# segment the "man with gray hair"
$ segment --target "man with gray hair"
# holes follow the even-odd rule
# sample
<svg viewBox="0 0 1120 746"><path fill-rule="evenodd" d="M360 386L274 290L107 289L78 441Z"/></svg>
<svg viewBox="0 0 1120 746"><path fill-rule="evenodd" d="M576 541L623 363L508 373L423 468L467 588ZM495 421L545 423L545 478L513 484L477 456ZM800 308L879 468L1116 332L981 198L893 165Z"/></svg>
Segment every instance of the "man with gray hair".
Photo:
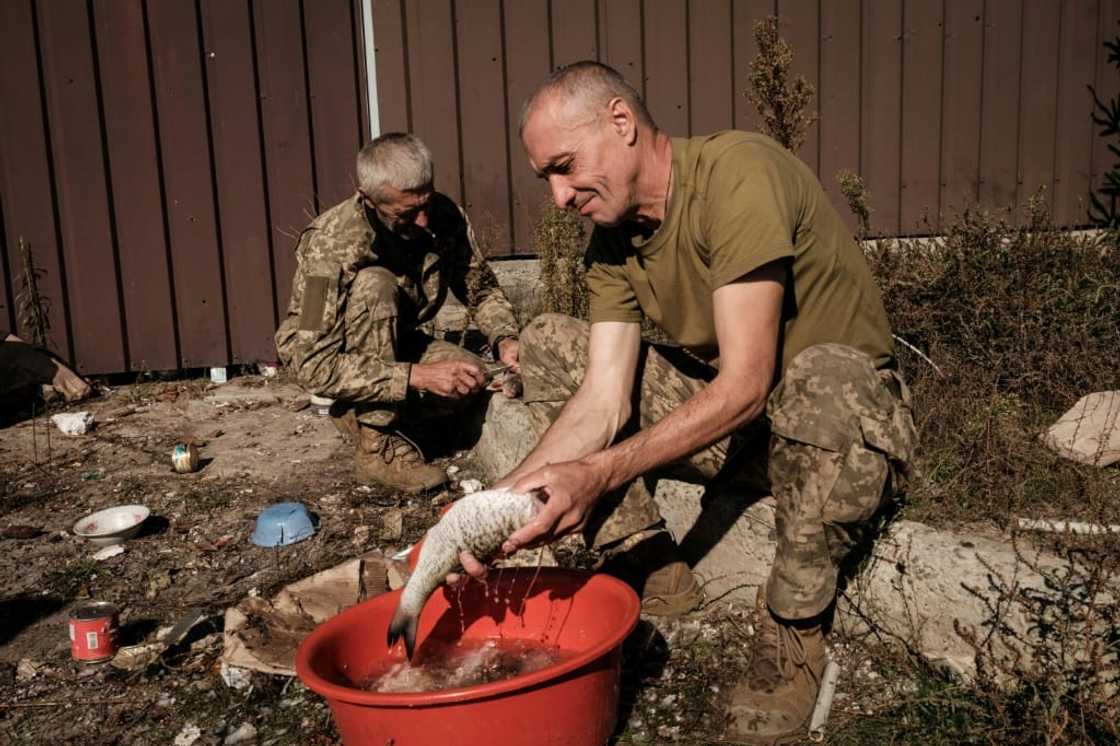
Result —
<svg viewBox="0 0 1120 746"><path fill-rule="evenodd" d="M549 185L556 206L577 211L595 223L586 256L591 324L552 313L534 319L523 331L521 352L526 404L548 425L532 453L497 485L543 495L547 501L535 519L509 537L502 549L508 553L580 530L610 552L618 575L644 578L643 603L661 601L661 611L687 611L694 583L641 478L658 471L713 486L708 501L736 493L736 505L773 495L777 548L768 580L758 593L758 634L745 678L731 694L728 741L760 744L787 743L805 733L827 659L823 635L841 564L868 531L873 518L903 485L916 438L908 390L898 371L886 313L864 256L809 168L772 139L756 133L731 131L677 139L658 129L638 95L616 71L595 62L580 62L560 70L538 88L522 115L521 139L531 166ZM644 344L639 330L644 317L658 325L676 347ZM473 576L485 572L475 558L465 554L461 564Z"/></svg>
<svg viewBox="0 0 1120 746"><path fill-rule="evenodd" d="M330 410L337 427L355 440L356 473L359 480L378 483L398 491L417 492L446 482L445 470L427 462L407 431L417 420L452 413L490 382L494 367L460 346L432 338L419 327L434 318L450 291L473 311L473 317L500 362L519 372L517 326L513 310L481 253L466 213L447 196L434 190L431 156L423 142L411 134L386 133L368 144L357 155L358 193L319 215L300 235L290 305L275 337L279 356L309 393L336 400Z"/></svg>

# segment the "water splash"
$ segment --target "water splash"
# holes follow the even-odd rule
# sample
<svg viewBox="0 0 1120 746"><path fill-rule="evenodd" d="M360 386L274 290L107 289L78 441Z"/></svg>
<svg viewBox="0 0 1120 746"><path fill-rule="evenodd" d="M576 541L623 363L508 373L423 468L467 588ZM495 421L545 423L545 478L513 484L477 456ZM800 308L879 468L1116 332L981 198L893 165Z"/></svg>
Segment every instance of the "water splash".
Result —
<svg viewBox="0 0 1120 746"><path fill-rule="evenodd" d="M397 659L385 659L379 662L360 686L367 691L383 693L401 693L428 692L490 683L528 674L549 667L569 658L572 654L561 651L558 647L543 645L533 640L521 639L468 639L441 644L429 642L422 648L420 657L415 663Z"/></svg>

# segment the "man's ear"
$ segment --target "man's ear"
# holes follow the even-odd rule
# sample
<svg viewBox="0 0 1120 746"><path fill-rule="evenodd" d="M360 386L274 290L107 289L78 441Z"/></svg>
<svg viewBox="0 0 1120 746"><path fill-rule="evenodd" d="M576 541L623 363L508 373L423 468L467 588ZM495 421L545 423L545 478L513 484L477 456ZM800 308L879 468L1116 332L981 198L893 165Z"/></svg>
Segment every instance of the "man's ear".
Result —
<svg viewBox="0 0 1120 746"><path fill-rule="evenodd" d="M635 116L629 104L622 97L614 97L608 104L608 114L612 130L621 137L626 145L633 145L637 139L637 125Z"/></svg>

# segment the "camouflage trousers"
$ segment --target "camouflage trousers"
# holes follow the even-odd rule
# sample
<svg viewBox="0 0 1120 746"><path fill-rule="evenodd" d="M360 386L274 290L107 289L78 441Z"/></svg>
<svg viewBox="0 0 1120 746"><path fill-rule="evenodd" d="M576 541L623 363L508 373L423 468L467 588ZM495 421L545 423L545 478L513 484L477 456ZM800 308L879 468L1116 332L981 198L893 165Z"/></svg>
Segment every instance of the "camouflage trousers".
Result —
<svg viewBox="0 0 1120 746"><path fill-rule="evenodd" d="M402 323L397 275L382 267L369 267L359 271L352 284L345 312L345 343L347 352L368 353L388 363L397 362L428 363L456 360L471 362L483 368L487 365L479 356L454 344L435 339L418 328ZM398 426L410 422L455 414L470 404L468 399L452 399L410 389L404 403L353 404L359 422L369 426L380 427ZM339 403L344 409L347 403Z"/></svg>
<svg viewBox="0 0 1120 746"><path fill-rule="evenodd" d="M777 615L791 619L807 619L824 611L834 600L840 564L870 529L870 519L904 484L916 439L909 390L896 371L876 370L869 356L847 345L825 344L807 348L794 358L768 399L766 415L735 433L667 467L658 474L705 485L718 478L725 489L747 490L760 496L772 494L776 502L776 551L767 586L767 603ZM563 315L545 313L522 330L520 352L525 397L537 432L542 433L582 382L588 354L589 324ZM634 414L619 438L654 424L707 385L717 371L676 349L643 344L639 361L639 381L634 393ZM647 479L639 479L617 494L603 496L584 536L589 544L600 547L646 529L661 521Z"/></svg>

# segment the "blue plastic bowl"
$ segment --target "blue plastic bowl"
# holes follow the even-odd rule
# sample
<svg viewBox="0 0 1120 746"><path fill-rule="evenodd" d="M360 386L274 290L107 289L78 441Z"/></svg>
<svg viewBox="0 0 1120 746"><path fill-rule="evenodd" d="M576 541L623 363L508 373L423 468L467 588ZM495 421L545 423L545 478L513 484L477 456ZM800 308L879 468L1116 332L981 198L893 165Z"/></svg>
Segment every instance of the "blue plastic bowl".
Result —
<svg viewBox="0 0 1120 746"><path fill-rule="evenodd" d="M313 535L315 529L306 507L302 503L286 502L272 505L261 512L257 519L255 529L251 536L251 542L259 546L270 547L287 545L300 541Z"/></svg>

